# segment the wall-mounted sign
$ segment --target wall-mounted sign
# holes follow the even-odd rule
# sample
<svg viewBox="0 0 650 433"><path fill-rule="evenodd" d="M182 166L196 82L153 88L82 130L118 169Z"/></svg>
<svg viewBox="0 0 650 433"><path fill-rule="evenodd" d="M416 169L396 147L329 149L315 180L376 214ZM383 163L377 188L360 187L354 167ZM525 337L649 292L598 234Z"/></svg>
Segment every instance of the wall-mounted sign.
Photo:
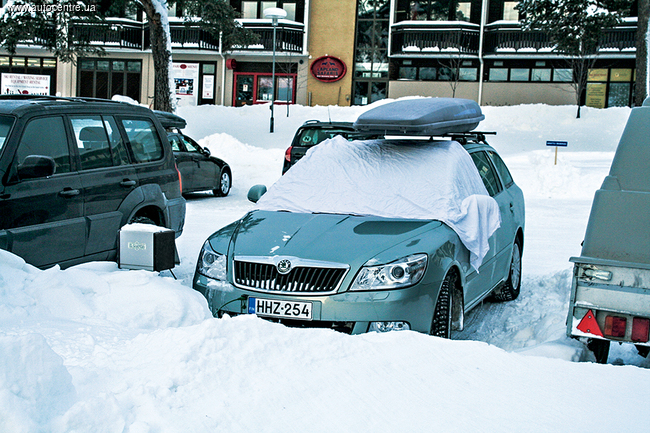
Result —
<svg viewBox="0 0 650 433"><path fill-rule="evenodd" d="M175 96L178 102L178 106L196 106L197 104L198 83L199 73L199 63L180 63L172 62L172 74L175 85Z"/></svg>
<svg viewBox="0 0 650 433"><path fill-rule="evenodd" d="M347 70L345 63L336 57L330 56L323 56L313 61L310 69L313 76L318 80L324 82L334 82L343 78Z"/></svg>
<svg viewBox="0 0 650 433"><path fill-rule="evenodd" d="M26 74L2 73L0 85L1 85L1 94L20 94L43 95L50 95L50 85L51 77L48 75L34 75Z"/></svg>

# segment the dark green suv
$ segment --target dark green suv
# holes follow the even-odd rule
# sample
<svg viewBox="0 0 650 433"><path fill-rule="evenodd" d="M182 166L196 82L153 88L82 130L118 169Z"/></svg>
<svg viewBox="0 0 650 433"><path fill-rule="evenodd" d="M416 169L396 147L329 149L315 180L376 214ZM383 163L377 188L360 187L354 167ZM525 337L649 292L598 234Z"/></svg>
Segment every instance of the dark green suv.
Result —
<svg viewBox="0 0 650 433"><path fill-rule="evenodd" d="M153 112L145 107L114 101L81 98L29 97L7 95L0 97L0 247L22 257L29 263L42 268L57 264L63 267L94 260L115 260L117 252L117 233L122 226L134 221L151 223L173 229L178 237L182 232L185 215L185 202L180 191L180 178L166 134Z"/></svg>

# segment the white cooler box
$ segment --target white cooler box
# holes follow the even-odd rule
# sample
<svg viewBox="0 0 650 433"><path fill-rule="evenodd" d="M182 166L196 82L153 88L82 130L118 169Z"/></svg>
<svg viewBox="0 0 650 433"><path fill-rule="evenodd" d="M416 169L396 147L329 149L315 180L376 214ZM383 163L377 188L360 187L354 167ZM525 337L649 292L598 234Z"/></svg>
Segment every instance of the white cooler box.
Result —
<svg viewBox="0 0 650 433"><path fill-rule="evenodd" d="M120 229L119 234L118 262L120 268L129 269L146 270L159 272L164 270L171 269L175 266L175 233L173 230L153 225L136 223L127 225Z"/></svg>

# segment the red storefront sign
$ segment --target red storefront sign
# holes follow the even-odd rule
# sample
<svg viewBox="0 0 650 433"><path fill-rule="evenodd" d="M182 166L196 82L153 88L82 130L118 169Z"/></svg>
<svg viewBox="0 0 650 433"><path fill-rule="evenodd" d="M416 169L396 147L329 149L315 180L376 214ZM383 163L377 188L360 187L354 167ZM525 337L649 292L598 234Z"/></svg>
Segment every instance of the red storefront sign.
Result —
<svg viewBox="0 0 650 433"><path fill-rule="evenodd" d="M318 80L324 82L334 82L340 80L345 74L347 70L345 63L336 57L330 56L323 56L313 61L310 69L313 76Z"/></svg>

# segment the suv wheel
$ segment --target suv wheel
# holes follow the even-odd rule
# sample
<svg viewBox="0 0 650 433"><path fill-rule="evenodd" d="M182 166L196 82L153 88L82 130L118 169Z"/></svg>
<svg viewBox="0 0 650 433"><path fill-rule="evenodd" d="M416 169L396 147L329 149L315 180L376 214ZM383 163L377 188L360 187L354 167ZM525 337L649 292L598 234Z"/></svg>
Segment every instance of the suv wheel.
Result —
<svg viewBox="0 0 650 433"><path fill-rule="evenodd" d="M213 194L218 197L224 197L228 195L231 188L231 177L229 172L225 171L221 175L220 180L219 187L213 190Z"/></svg>

